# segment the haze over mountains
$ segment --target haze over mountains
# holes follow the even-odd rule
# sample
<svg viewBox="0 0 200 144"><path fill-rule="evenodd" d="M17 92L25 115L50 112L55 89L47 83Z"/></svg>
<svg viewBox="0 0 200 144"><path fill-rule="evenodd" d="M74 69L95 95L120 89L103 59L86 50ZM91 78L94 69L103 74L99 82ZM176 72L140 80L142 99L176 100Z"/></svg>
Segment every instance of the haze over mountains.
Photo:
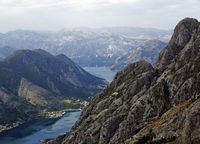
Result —
<svg viewBox="0 0 200 144"><path fill-rule="evenodd" d="M161 40L162 41L167 42L171 34L171 31L161 30L155 29L139 28L119 27L114 28L100 28L98 29L84 28L64 29L58 32L45 32L33 31L19 30L6 33L0 35L0 47L10 47L14 49L43 49L55 55L58 54L64 54L70 58L78 64L82 66L109 66L113 64L118 58L124 56L130 52L137 51L137 47L142 47L146 41L156 39L159 44Z"/></svg>
<svg viewBox="0 0 200 144"><path fill-rule="evenodd" d="M111 66L111 70L115 71L119 71L123 69L126 66L134 62L141 60L145 60L151 63L151 64L155 64L157 56L161 50L165 47L166 43L163 42L159 40L144 40L137 48L132 50L126 54L121 56L122 57L117 58Z"/></svg>

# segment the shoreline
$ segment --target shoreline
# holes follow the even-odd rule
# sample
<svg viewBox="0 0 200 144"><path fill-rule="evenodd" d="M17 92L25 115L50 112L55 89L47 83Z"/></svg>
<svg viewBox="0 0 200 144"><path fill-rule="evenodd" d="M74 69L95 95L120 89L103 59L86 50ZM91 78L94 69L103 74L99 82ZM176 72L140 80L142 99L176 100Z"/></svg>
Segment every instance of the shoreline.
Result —
<svg viewBox="0 0 200 144"><path fill-rule="evenodd" d="M23 124L25 122L19 122L21 121L13 123L12 124L0 125L0 133L2 133L2 132L10 130L15 128Z"/></svg>
<svg viewBox="0 0 200 144"><path fill-rule="evenodd" d="M81 109L66 109L58 111L59 112L63 113L57 117L39 116L38 116L32 119L27 121L22 121L24 122L20 121L16 121L15 123L3 125L0 125L0 135L2 135L2 134L13 130L14 129L15 129L28 123L30 123L36 121L54 120L56 121L61 118L67 113L70 112L74 112L81 111Z"/></svg>
<svg viewBox="0 0 200 144"><path fill-rule="evenodd" d="M46 120L28 123L15 129L2 134L1 133L0 142L2 144L38 144L42 142L43 140L48 139L53 139L61 135L62 135L71 130L71 129L80 116L80 111L76 111L78 112L71 112L67 113L61 118L56 121L57 120Z"/></svg>

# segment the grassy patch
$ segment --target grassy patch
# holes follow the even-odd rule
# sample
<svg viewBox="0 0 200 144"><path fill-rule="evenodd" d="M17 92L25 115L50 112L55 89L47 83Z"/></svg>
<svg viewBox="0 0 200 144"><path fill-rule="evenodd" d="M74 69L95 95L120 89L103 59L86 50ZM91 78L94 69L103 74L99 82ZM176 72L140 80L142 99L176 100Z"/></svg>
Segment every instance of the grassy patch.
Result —
<svg viewBox="0 0 200 144"><path fill-rule="evenodd" d="M79 100L71 99L66 99L68 100L63 100L61 105L61 109L79 109L80 107L80 101Z"/></svg>

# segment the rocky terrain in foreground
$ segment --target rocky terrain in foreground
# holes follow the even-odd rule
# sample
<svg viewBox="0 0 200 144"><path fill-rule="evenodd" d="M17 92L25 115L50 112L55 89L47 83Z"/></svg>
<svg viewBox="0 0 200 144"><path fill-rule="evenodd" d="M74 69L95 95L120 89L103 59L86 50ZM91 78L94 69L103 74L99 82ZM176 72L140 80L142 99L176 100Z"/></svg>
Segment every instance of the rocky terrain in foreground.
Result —
<svg viewBox="0 0 200 144"><path fill-rule="evenodd" d="M168 45L163 49L159 55L156 66L154 67L149 63L145 61L141 61L131 64L116 75L113 81L104 92L94 98L89 105L85 107L79 119L70 132L54 140L46 141L49 144L121 144L123 143L128 144L159 143L182 144L200 144L200 24L196 19L186 18L179 22L174 31L174 33Z"/></svg>

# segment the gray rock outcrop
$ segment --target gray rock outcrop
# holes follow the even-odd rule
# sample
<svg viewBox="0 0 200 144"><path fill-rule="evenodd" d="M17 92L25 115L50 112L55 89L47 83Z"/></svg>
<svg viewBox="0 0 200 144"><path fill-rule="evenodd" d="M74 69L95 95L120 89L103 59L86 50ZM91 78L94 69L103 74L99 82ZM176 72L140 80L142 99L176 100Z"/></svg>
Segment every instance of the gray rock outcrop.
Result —
<svg viewBox="0 0 200 144"><path fill-rule="evenodd" d="M158 143L189 144L191 143L196 144L200 144L200 60L200 24L196 19L186 18L180 22L176 27L173 35L169 43L166 47L160 54L155 69L152 65L145 61L141 61L131 64L116 75L112 83L99 95L95 97L83 111L79 119L70 132L54 140L45 142L49 144L123 144L121 143L129 144Z"/></svg>

